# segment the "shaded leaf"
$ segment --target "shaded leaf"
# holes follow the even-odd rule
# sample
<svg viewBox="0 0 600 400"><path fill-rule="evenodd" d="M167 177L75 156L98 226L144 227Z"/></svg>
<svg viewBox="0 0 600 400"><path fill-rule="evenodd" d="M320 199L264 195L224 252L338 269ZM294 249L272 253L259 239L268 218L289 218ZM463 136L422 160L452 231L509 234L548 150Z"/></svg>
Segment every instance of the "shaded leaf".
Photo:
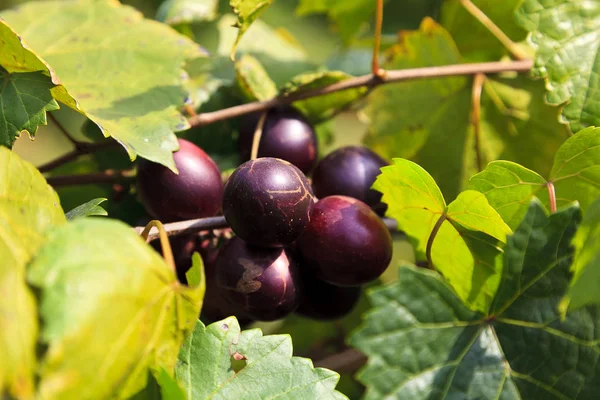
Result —
<svg viewBox="0 0 600 400"><path fill-rule="evenodd" d="M4 177L0 181L0 258L2 267L0 269L0 292L2 296L0 302L0 354L0 397L5 397L7 392L18 398L30 398L33 393L33 378L36 366L35 344L38 332L38 321L35 299L25 281L25 267L43 243L45 232L53 226L64 223L65 219L58 197L37 169L29 163L21 160L17 155L6 148L0 146L0 169Z"/></svg>
<svg viewBox="0 0 600 400"><path fill-rule="evenodd" d="M89 201L77 207L66 213L66 218L69 220L73 220L79 218L91 216L105 216L109 214L99 205L107 200L106 198L98 198Z"/></svg>
<svg viewBox="0 0 600 400"><path fill-rule="evenodd" d="M231 59L233 60L239 43L243 35L257 18L272 4L273 0L230 0L230 5L233 11L237 16L237 22L235 26L239 29L237 35L236 39L231 50Z"/></svg>
<svg viewBox="0 0 600 400"><path fill-rule="evenodd" d="M180 285L173 270L169 269L160 256L124 223L108 219L79 219L49 232L46 241L28 268L28 282L39 290L40 312L42 321L41 342L47 346L40 371L39 394L45 398L80 398L99 399L111 397L129 397L145 387L149 368L173 371L179 349L186 333L192 331L201 307L205 286L189 287ZM75 294L78 302L72 302Z"/></svg>
<svg viewBox="0 0 600 400"><path fill-rule="evenodd" d="M28 133L32 138L37 131L38 125L47 125L46 112L55 110L59 108L58 104L49 91L54 86L49 77L39 72L15 73L9 74L0 65L0 144L11 148L17 138L23 133Z"/></svg>
<svg viewBox="0 0 600 400"><path fill-rule="evenodd" d="M187 23L196 23L206 21L211 21L217 18L218 10L218 0L165 0L157 10L156 19L167 24L172 25Z"/></svg>
<svg viewBox="0 0 600 400"><path fill-rule="evenodd" d="M425 259L430 245L431 261L436 269L442 273L467 306L486 313L498 287L501 268L502 243L506 241L506 234L511 232L498 213L491 207L483 194L475 191L464 191L447 208L439 189L430 175L418 165L410 161L402 159L394 159L394 165L383 168L372 188L384 194L381 200L389 206L386 215L396 220L400 229L404 231L412 242L419 259Z"/></svg>
<svg viewBox="0 0 600 400"><path fill-rule="evenodd" d="M299 101L293 103L295 107L302 111L305 116L314 123L318 123L331 118L340 110L350 105L365 94L367 90L366 88L355 88ZM353 77L341 71L324 71L326 72L306 73L292 78L292 80L282 87L281 91L282 95L288 95L297 92L305 91L319 88L344 81Z"/></svg>
<svg viewBox="0 0 600 400"><path fill-rule="evenodd" d="M553 183L555 188L557 207L568 205L574 201L578 201L584 213L592 201L600 195L600 129L594 128L587 128L569 138L557 151L550 176L548 181L538 174L519 165L511 162L501 161L490 163L486 169L470 178L469 189L477 190L485 194L489 202L502 216L513 229L525 213L532 196L537 196L549 210L550 206L547 189L548 183Z"/></svg>
<svg viewBox="0 0 600 400"><path fill-rule="evenodd" d="M600 125L600 90L600 83L596 77L600 72L600 65L597 60L597 55L600 50L599 32L600 28L600 4L594 1L578 0L559 0L555 1L525 0L516 13L517 21L527 30L531 32L530 39L536 49L536 54L533 75L546 79L548 92L547 99L550 104L560 105L564 104L562 115L564 121L569 123L571 129L574 133L586 127Z"/></svg>
<svg viewBox="0 0 600 400"><path fill-rule="evenodd" d="M596 366L599 334L596 328L600 307L588 307L568 314L564 322L560 321L556 306L569 284L570 244L579 216L578 208L573 206L548 217L538 201L533 201L523 222L508 240L501 287L495 303L500 306L491 318L469 311L439 275L422 269L401 267L398 282L370 292L374 309L366 315L366 322L351 339L351 344L369 356L369 361L357 376L367 387L366 398L418 398L441 399L459 398L496 399L532 399L536 398L579 399L595 399L600 380L600 371Z"/></svg>
<svg viewBox="0 0 600 400"><path fill-rule="evenodd" d="M259 328L241 332L238 322L233 316L205 327L199 320L192 335L185 341L180 353L176 373L177 378L183 385L190 399L225 398L245 398L250 392L254 396L262 398L276 398L274 397L317 399L343 399L347 397L334 390L340 376L336 373L322 368L314 368L310 360L292 356L292 344L289 335L263 336ZM237 354L237 361L244 361L238 366L233 366Z"/></svg>
<svg viewBox="0 0 600 400"><path fill-rule="evenodd" d="M600 304L598 285L600 281L600 198L592 204L577 231L572 243L575 248L575 253L573 262L571 269L574 273L569 290L565 297L561 303L561 311L565 313L568 307L572 310L591 303Z"/></svg>
<svg viewBox="0 0 600 400"><path fill-rule="evenodd" d="M25 38L33 50L52 65L64 86L59 86L52 91L56 99L83 113L99 126L105 136L111 136L126 148L132 160L138 155L175 169L172 154L179 146L174 132L190 127L187 121L176 108L183 105L186 95L182 85L182 68L185 61L202 55L201 49L191 41L163 24L143 19L142 15L133 9L108 0L93 1L88 0L76 2L57 1L26 3L16 11L2 11L2 17L18 31L25 32ZM57 94L57 90L68 90L72 98ZM40 23L40 16L52 20L52 24Z"/></svg>
<svg viewBox="0 0 600 400"><path fill-rule="evenodd" d="M258 60L251 55L245 54L236 62L235 67L237 78L237 84L242 94L247 101L265 101L271 99L277 95L277 89L274 82L270 78L268 74Z"/></svg>
<svg viewBox="0 0 600 400"><path fill-rule="evenodd" d="M503 44L480 22L465 9L460 0L446 0L442 4L440 24L446 28L454 40L460 52L465 59L473 62L496 61L508 53ZM478 8L514 42L524 41L527 32L516 23L513 15L523 0L507 0L500 2L492 2L485 0L470 0Z"/></svg>

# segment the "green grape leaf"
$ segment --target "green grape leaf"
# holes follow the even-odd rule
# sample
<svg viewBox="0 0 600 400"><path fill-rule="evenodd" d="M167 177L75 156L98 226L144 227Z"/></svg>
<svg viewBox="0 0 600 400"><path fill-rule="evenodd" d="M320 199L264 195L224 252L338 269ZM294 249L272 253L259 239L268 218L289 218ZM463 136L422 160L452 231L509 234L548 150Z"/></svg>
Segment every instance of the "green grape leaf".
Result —
<svg viewBox="0 0 600 400"><path fill-rule="evenodd" d="M575 248L575 253L573 262L571 269L574 273L569 290L565 297L561 303L561 310L564 314L568 308L575 309L585 305L593 303L598 304L600 300L598 289L598 282L600 282L600 197L590 206L587 213L577 231L572 243Z"/></svg>
<svg viewBox="0 0 600 400"><path fill-rule="evenodd" d="M52 230L27 271L28 282L38 290L42 323L41 342L47 346L40 370L39 394L44 398L81 398L98 399L130 396L140 391L146 384L148 370L162 368L172 372L185 334L192 330L199 314L205 290L204 280L196 288L180 285L174 271L168 267L159 255L127 225L117 220L84 218Z"/></svg>
<svg viewBox="0 0 600 400"><path fill-rule="evenodd" d="M337 373L321 368L314 368L310 360L292 356L292 343L289 335L279 335L263 336L259 328L241 332L237 319L231 317L205 327L199 320L195 329L185 342L180 353L175 375L183 386L189 399L228 398L245 398L250 393L259 398L341 399L347 398L334 389L340 377Z"/></svg>
<svg viewBox="0 0 600 400"><path fill-rule="evenodd" d="M183 105L186 95L182 85L182 68L185 61L202 55L201 49L195 43L163 24L144 19L140 13L129 7L107 0L94 1L86 0L77 2L52 1L27 3L15 10L2 12L2 16L16 31L25 32L23 36L32 49L52 65L63 84L53 91L55 99L84 114L99 126L106 137L111 136L125 147L132 161L138 155L176 170L171 153L179 147L174 131L185 130L190 125L176 107ZM41 16L52 23L40 23Z"/></svg>
<svg viewBox="0 0 600 400"><path fill-rule="evenodd" d="M271 99L277 95L277 89L275 83L273 82L264 68L256 58L248 54L244 54L235 64L237 80L237 85L244 98L248 101L265 101Z"/></svg>
<svg viewBox="0 0 600 400"><path fill-rule="evenodd" d="M230 5L233 11L237 16L237 23L234 25L239 29L237 35L236 39L231 50L230 58L234 61L237 48L242 37L255 20L272 4L273 0L230 0Z"/></svg>
<svg viewBox="0 0 600 400"><path fill-rule="evenodd" d="M338 112L348 106L368 92L366 88L355 88L299 101L293 102L294 106L303 112L311 122L318 123L330 119ZM296 76L289 82L282 87L281 94L285 96L293 93L316 89L329 85L341 82L351 78L351 76L341 71L324 71L326 72L307 73Z"/></svg>
<svg viewBox="0 0 600 400"><path fill-rule="evenodd" d="M587 127L600 125L600 95L598 89L600 84L596 78L600 71L600 65L597 60L600 43L598 39L600 27L600 4L583 0L564 0L547 2L538 0L525 0L516 13L517 22L531 33L530 40L536 48L536 54L533 74L546 80L548 89L547 100L550 104L563 105L562 119L569 124L573 133Z"/></svg>
<svg viewBox="0 0 600 400"><path fill-rule="evenodd" d="M218 0L166 0L159 7L156 14L156 19L170 25L197 23L207 21L213 21L218 16Z"/></svg>
<svg viewBox="0 0 600 400"><path fill-rule="evenodd" d="M447 399L453 398L500 399L595 399L600 373L595 367L600 335L596 329L600 308L589 306L567 314L565 320L561 321L556 307L569 284L572 250L570 245L579 217L578 206L572 206L548 217L538 200L533 200L523 222L507 242L502 283L496 299L500 307L489 317L468 310L446 282L434 272L409 266L400 267L398 282L372 291L371 298L374 308L366 317L365 323L351 338L351 344L369 356L368 363L357 375L367 387L365 399L394 398L424 398Z"/></svg>
<svg viewBox="0 0 600 400"><path fill-rule="evenodd" d="M469 178L491 161L502 158L521 163L527 167L544 173L549 172L552 158L561 144L567 137L564 126L557 121L559 109L543 104L543 82L530 82L525 77L486 77L481 100L479 158L475 150L475 132L470 122L472 89L471 79L456 77L396 83L377 88L369 97L366 114L370 122L369 131L363 142L386 158L399 157L409 158L426 168L436 180L445 196L450 199L466 188ZM460 63L462 59L450 35L440 26L426 18L418 31L402 33L399 44L389 50L389 63L383 64L385 68L399 69ZM440 153L440 147L448 150Z"/></svg>
<svg viewBox="0 0 600 400"><path fill-rule="evenodd" d="M46 111L58 110L59 106L49 90L54 86L49 77L45 76L41 72L7 73L0 65L0 145L11 148L17 138L23 133L27 133L33 138L39 125L47 125Z"/></svg>
<svg viewBox="0 0 600 400"><path fill-rule="evenodd" d="M440 22L450 33L463 57L470 62L496 61L508 53L503 44L481 23L465 9L460 0L450 0L442 2L441 17ZM513 41L517 42L525 40L527 32L515 22L514 17L515 11L523 0L506 0L497 3L484 0L470 0L478 8Z"/></svg>
<svg viewBox="0 0 600 400"><path fill-rule="evenodd" d="M109 214L99 205L108 200L105 198L96 198L85 203L77 207L66 213L66 218L69 220L91 216L105 216Z"/></svg>
<svg viewBox="0 0 600 400"><path fill-rule="evenodd" d="M505 161L492 162L483 171L471 177L468 188L479 191L485 194L489 202L502 216L509 226L514 228L525 213L532 196L537 196L549 210L550 204L547 187L550 182L554 185L556 196L556 203L558 207L567 205L574 201L579 201L583 213L600 194L600 128L587 128L574 135L564 142L557 152L548 181L537 173L523 167L518 164Z"/></svg>
<svg viewBox="0 0 600 400"><path fill-rule="evenodd" d="M479 191L485 195L489 203L502 217L505 222L513 229L519 225L527 211L528 204L533 196L538 197L545 205L549 205L547 186L547 181L537 173L518 164L508 161L493 161L483 171L475 175L470 179L468 189Z"/></svg>
<svg viewBox="0 0 600 400"><path fill-rule="evenodd" d="M500 215L491 207L483 194L475 191L464 191L448 207L432 177L423 169L413 162L402 159L394 159L394 165L383 168L373 187L383 194L382 201L389 205L386 215L397 220L400 229L405 232L413 244L418 258L430 258L435 268L443 274L457 293L469 307L486 313L498 288L501 269L502 243L506 242L506 234L512 231L503 221Z"/></svg>
<svg viewBox="0 0 600 400"><path fill-rule="evenodd" d="M2 295L0 302L0 376L0 397L5 397L6 392L17 398L30 398L33 393L33 381L36 365L36 344L38 329L38 321L35 299L25 280L26 266L43 242L45 232L53 226L62 224L66 221L57 195L34 166L22 160L7 148L0 146L0 169L4 177L0 180L0 258L2 266L0 270L0 291Z"/></svg>
<svg viewBox="0 0 600 400"><path fill-rule="evenodd" d="M580 204L581 208L584 212L594 200L600 196L600 128L586 128L570 138L561 146L556 155L549 180L554 183L557 199L557 206L565 205L576 199Z"/></svg>
<svg viewBox="0 0 600 400"><path fill-rule="evenodd" d="M160 368L156 375L149 373L148 376L148 382L145 388L140 392L129 399L131 400L188 400L187 396L175 378L175 377L168 373L164 368Z"/></svg>

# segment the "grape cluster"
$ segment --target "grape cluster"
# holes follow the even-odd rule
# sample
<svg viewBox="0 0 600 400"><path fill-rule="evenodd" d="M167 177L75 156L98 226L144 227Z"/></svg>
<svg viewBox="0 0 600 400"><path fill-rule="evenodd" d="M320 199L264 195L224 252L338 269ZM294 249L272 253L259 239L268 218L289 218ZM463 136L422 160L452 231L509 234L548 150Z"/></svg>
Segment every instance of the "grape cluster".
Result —
<svg viewBox="0 0 600 400"><path fill-rule="evenodd" d="M199 147L180 139L181 149L175 153L175 163L179 171L179 176L156 164L145 162L140 165L138 176L138 188L148 212L155 217L166 220L206 217L222 212L233 234L216 235L210 232L171 239L177 265L179 279L185 283L185 272L191 264L191 254L199 250L204 261L208 287L201 316L211 322L234 314L241 321L270 321L282 318L293 312L306 317L321 320L338 319L351 311L359 300L362 286L378 278L391 262L392 242L390 233L379 216L385 210L380 194L370 189L381 168L388 164L369 149L351 146L338 149L317 163L317 139L313 127L296 109L272 109L266 116L257 159L248 161L253 134L258 120L256 115L247 118L239 138L241 164L222 186L217 166ZM306 175L314 169L312 186Z"/></svg>

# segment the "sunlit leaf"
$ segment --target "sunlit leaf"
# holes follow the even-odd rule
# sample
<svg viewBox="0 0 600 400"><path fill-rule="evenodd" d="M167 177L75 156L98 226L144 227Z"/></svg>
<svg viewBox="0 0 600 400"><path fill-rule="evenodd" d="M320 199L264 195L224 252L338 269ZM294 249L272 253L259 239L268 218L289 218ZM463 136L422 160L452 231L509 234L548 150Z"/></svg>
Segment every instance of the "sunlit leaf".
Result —
<svg viewBox="0 0 600 400"><path fill-rule="evenodd" d="M196 23L213 20L217 17L218 5L218 0L165 0L160 6L157 12L156 20L172 25L184 23Z"/></svg>
<svg viewBox="0 0 600 400"><path fill-rule="evenodd" d="M600 3L586 0L558 0L554 1L524 0L516 15L517 20L524 28L531 32L530 39L536 49L536 54L533 74L546 80L548 92L547 97L548 102L556 105L565 104L562 114L563 120L569 123L571 130L575 132L587 127L600 125L600 82L597 78L600 71L597 54L600 49Z"/></svg>
<svg viewBox="0 0 600 400"><path fill-rule="evenodd" d="M0 183L0 290L2 294L0 302L0 376L0 396L4 397L7 392L18 398L30 398L33 392L33 381L36 365L36 343L38 331L38 321L35 299L25 281L26 266L43 243L45 232L53 226L63 224L65 217L56 194L33 165L20 159L17 155L6 148L0 146L0 170L3 176Z"/></svg>
<svg viewBox="0 0 600 400"><path fill-rule="evenodd" d="M62 84L51 91L57 100L83 113L99 126L105 136L111 136L126 148L132 160L138 155L175 169L171 153L179 147L174 132L186 129L190 126L178 109L184 102L186 94L182 86L182 68L185 61L203 55L201 49L194 43L165 25L144 19L140 13L131 8L109 0L85 0L76 2L51 1L26 3L14 11L2 11L1 15L17 32L24 32L23 36L34 51L53 67ZM42 18L52 23L40 23Z"/></svg>
<svg viewBox="0 0 600 400"><path fill-rule="evenodd" d="M237 84L243 96L249 101L263 101L271 99L277 95L277 89L274 82L270 78L268 74L258 60L251 55L245 54L235 63L235 67L237 78Z"/></svg>
<svg viewBox="0 0 600 400"><path fill-rule="evenodd" d="M205 289L204 282L194 288L179 284L175 272L168 267L158 254L127 225L115 220L82 218L50 231L46 241L28 268L28 280L39 292L41 326L41 342L48 347L41 364L39 391L42 398L80 398L97 399L132 396L145 386L149 368L173 370L184 335L192 330L198 317Z"/></svg>
<svg viewBox="0 0 600 400"><path fill-rule="evenodd" d="M230 5L233 11L237 16L237 22L235 26L239 29L237 35L236 39L231 50L231 57L233 60L239 43L243 35L257 18L272 4L273 0L230 0Z"/></svg>
<svg viewBox="0 0 600 400"><path fill-rule="evenodd" d="M489 204L485 196L477 191L464 191L447 208L445 202L435 182L427 172L416 164L404 159L394 159L394 165L382 168L382 172L378 177L373 188L383 193L382 200L389 206L386 215L398 221L399 228L405 232L413 244L418 258L423 259L428 258L436 269L442 273L467 306L486 313L500 282L502 245L506 240L506 234L512 232L500 216Z"/></svg>
<svg viewBox="0 0 600 400"><path fill-rule="evenodd" d="M343 399L347 397L334 390L340 376L336 373L322 368L314 368L310 360L292 356L292 343L289 335L263 336L259 329L241 331L238 322L233 316L205 327L202 323L198 322L193 333L185 342L181 350L175 375L184 387L190 399L227 398L244 398L249 394L262 398L337 399Z"/></svg>

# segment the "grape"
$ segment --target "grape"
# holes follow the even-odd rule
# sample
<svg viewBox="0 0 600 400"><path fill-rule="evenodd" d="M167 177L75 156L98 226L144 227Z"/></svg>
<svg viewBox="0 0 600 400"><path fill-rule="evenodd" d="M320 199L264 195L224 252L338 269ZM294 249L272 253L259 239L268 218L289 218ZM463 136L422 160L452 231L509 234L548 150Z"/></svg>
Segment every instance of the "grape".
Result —
<svg viewBox="0 0 600 400"><path fill-rule="evenodd" d="M216 264L216 278L219 289L224 298L242 312L257 320L264 321L270 321L282 318L294 311L298 305L299 295L297 267L289 252L284 247L274 248L264 248L252 246L235 236L220 252Z"/></svg>
<svg viewBox="0 0 600 400"><path fill-rule="evenodd" d="M179 176L162 165L145 160L140 160L137 173L137 186L142 201L148 213L164 222L213 216L219 211L223 193L223 185L219 169L215 163L203 150L192 143L183 139L179 139L180 150L173 154L175 164L179 171Z"/></svg>
<svg viewBox="0 0 600 400"><path fill-rule="evenodd" d="M313 128L300 112L289 107L282 109L273 109L268 112L264 125L258 151L258 157L270 157L283 159L298 167L303 173L308 174L313 168L317 159L318 149L317 137ZM250 114L250 115L242 121L238 143L240 154L242 161L246 161L250 159L254 133L261 113Z"/></svg>
<svg viewBox="0 0 600 400"><path fill-rule="evenodd" d="M309 220L310 209L313 203L313 195L310 185L302 172L290 163L279 159L271 158L260 158L256 160L246 162L237 168L230 177L225 187L223 199L223 210L225 218L236 235L253 245L268 247L285 245L291 243L301 234Z"/></svg>
<svg viewBox="0 0 600 400"><path fill-rule="evenodd" d="M346 196L330 196L319 200L312 208L311 219L304 232L297 241L297 248L301 255L313 268L319 278L331 284L341 286L358 286L377 279L386 269L391 260L392 254L392 240L391 235L382 220L363 202Z"/></svg>
<svg viewBox="0 0 600 400"><path fill-rule="evenodd" d="M328 283L317 278L308 266L301 263L300 267L303 292L298 309L296 310L296 314L312 319L326 321L339 319L351 312L359 301L362 290L360 286L345 287L335 286Z"/></svg>
<svg viewBox="0 0 600 400"><path fill-rule="evenodd" d="M313 187L317 199L333 195L342 195L352 197L362 201L374 209L378 214L383 215L387 206L381 202L381 193L370 188L380 173L380 168L389 164L385 160L366 147L352 146L346 146L338 149L329 154L319 162L313 174Z"/></svg>

